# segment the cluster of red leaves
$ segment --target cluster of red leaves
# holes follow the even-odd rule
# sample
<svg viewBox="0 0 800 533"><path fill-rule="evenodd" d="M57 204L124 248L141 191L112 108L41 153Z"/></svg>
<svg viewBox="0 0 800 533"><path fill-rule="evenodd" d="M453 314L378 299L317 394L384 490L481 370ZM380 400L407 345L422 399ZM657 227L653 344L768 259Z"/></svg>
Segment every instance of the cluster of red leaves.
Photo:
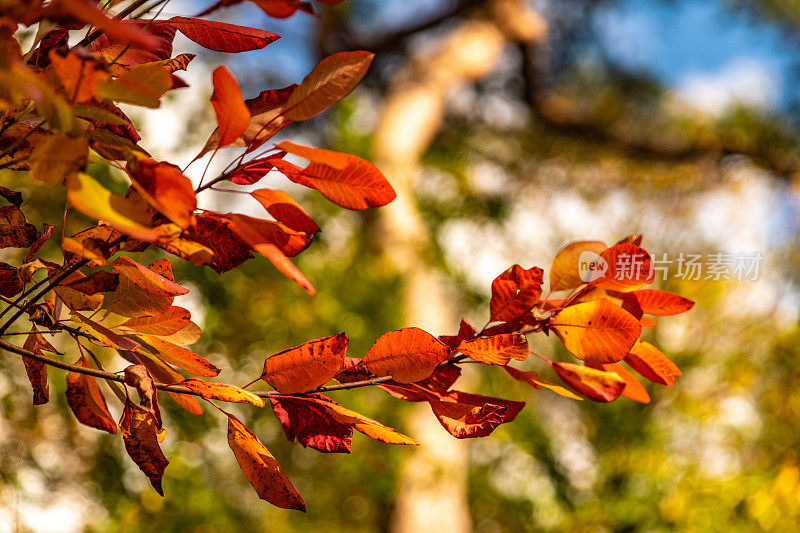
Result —
<svg viewBox="0 0 800 533"><path fill-rule="evenodd" d="M0 337L25 313L32 325L22 347L0 339L2 349L22 356L37 406L49 402L48 365L67 369L67 401L78 422L122 437L126 451L162 495L162 478L168 461L159 447L165 436L157 392L162 391L189 413L202 414L200 398L221 410L215 402L243 403L263 407L267 398L288 439L323 452L350 452L353 430L387 444L416 445L416 441L320 394L325 391L373 385L402 400L427 403L443 428L457 438L483 437L517 416L524 403L453 390L465 360L502 367L513 379L572 398L611 401L622 395L646 403L648 392L620 362L654 383L672 385L680 371L657 348L639 339L642 329L655 323L644 315L671 315L688 310L692 303L674 294L640 288L652 281L650 258L633 236L610 248L596 241L573 243L557 254L550 271L550 291L571 291L563 299L542 298L543 270L515 265L493 281L489 323L479 332L463 319L457 335L436 337L416 327L383 333L361 359L346 356L348 337L343 333L308 342L266 358L260 379L275 390L253 393L238 386L186 377L216 378L221 369L189 348L201 335L188 310L173 304L187 290L176 282L167 258L145 266L127 256L153 245L197 265L207 265L222 273L259 253L313 295L312 285L289 259L309 246L320 227L285 191L263 188L248 191L266 210L265 218L198 210L196 196L224 180L240 186L255 186L268 172L277 171L291 181L316 190L341 207L357 210L385 205L396 197L391 185L372 164L355 156L281 141L263 150L263 146L288 123L312 118L348 94L365 74L373 57L367 52L342 52L322 60L298 85L267 90L245 101L234 77L224 66L213 71L212 107L218 123L198 157L232 146L245 148L219 176L196 188L177 165L152 159L139 144L139 134L117 103L157 108L164 93L187 85L174 73L188 68L192 54L171 55L176 31L208 49L231 53L259 49L279 38L271 32L197 18L175 17L164 20L129 20L108 14L91 0L16 1L0 6L0 168L29 172L32 182L47 187L66 187L68 205L100 223L61 240L62 264L36 257L56 226L45 225L41 232L24 218L20 192L0 187L0 195L12 205L0 207L0 246L29 249L21 266L0 263L0 295L9 305L0 315L12 314L0 327ZM304 509L306 504L263 443L238 418L224 411L228 421L228 442L243 472L260 497L282 508ZM508 363L529 358L527 334L553 332L584 365L545 360L567 389ZM90 160L104 162L126 176L131 185L124 197L111 192L85 171ZM285 17L310 6L297 0L251 0L271 16ZM71 364L43 335L62 333L72 336L80 356ZM611 265L585 281L578 266L585 251L597 254L596 264ZM40 28L32 48L23 55L15 33L19 24ZM123 405L120 421L113 419L98 377ZM620 258L632 254L639 258L633 272L620 272ZM70 32L92 26L77 46L68 46ZM223 0L209 7L202 16L242 0ZM128 363L121 372L107 372L103 365L119 364L117 356ZM290 154L309 162L304 168L284 159Z"/></svg>

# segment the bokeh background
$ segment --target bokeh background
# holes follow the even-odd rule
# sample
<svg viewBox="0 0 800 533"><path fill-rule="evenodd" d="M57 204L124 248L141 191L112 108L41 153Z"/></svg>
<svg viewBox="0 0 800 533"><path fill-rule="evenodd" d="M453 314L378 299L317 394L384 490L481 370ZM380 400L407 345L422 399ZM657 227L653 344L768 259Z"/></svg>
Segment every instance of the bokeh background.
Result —
<svg viewBox="0 0 800 533"><path fill-rule="evenodd" d="M256 499L226 445L224 424L214 412L196 418L167 403L165 499L160 498L125 454L120 440L81 426L67 413L62 372L51 371L52 401L33 410L23 367L17 358L0 358L0 532L107 532L476 531L483 532L794 531L800 521L800 398L798 198L800 3L794 0L347 0L336 7L317 6L317 18L299 14L282 22L245 3L216 13L218 19L273 30L283 37L264 50L231 56L203 51L178 35L175 50L199 53L186 76L191 86L166 99L161 109L133 115L143 130L143 146L157 157L181 164L190 161L213 128L210 71L226 63L239 80L246 97L301 80L320 57L340 50L367 49L378 53L368 76L354 93L326 114L280 132L298 142L359 154L374 161L396 186L400 198L388 208L353 213L332 206L317 194L270 175L262 184L288 189L318 221L324 232L296 261L319 291L311 299L259 257L222 276L172 258L177 275L192 291L182 301L205 332L195 349L221 367L231 383L245 383L259 373L265 356L313 338L347 331L352 355L361 355L382 332L408 325L422 326L436 334L453 334L461 316L481 326L488 315L489 282L512 263L546 268L561 245L580 238L615 242L630 233L643 233L647 250L670 263L657 287L681 293L698 303L687 315L662 319L645 336L668 353L685 372L673 388L648 386L653 401L645 406L623 398L607 405L571 401L512 381L495 368L466 373L464 388L527 402L517 420L484 439L462 443L445 434L430 413L391 398L378 389L334 393L338 401L422 440L422 449L395 448L355 436L352 456L324 455L287 442L270 410L236 410L277 457L308 503L308 515L278 509ZM58 220L63 193L29 186L23 210L34 223ZM707 268L718 254L761 256L757 275L718 280ZM201 207L261 211L243 195L212 193ZM678 261L681 254L702 254L702 279L688 279ZM171 0L160 16L197 13L207 2ZM537 349L559 359L569 357L551 339L535 340ZM124 183L98 166L91 172L108 182ZM5 172L0 181L19 185L19 177ZM203 164L190 167L191 178L199 180ZM531 360L523 368L549 373Z"/></svg>

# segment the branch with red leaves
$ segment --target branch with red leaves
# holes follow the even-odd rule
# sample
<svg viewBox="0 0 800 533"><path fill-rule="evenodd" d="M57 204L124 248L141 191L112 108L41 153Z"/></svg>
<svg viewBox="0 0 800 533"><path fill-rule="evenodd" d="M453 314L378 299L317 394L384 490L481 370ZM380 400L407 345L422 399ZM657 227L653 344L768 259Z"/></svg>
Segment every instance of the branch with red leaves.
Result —
<svg viewBox="0 0 800 533"><path fill-rule="evenodd" d="M671 386L681 371L654 346L639 339L643 329L655 323L645 315L672 315L689 310L693 303L677 295L644 287L653 281L652 260L634 235L610 247L596 241L574 242L558 252L551 266L549 294L543 298L543 270L514 265L492 282L489 323L479 332L463 319L457 334L436 336L414 327L381 334L362 358L348 357L346 333L315 339L265 358L258 380L272 389L259 391L210 380L221 372L212 362L188 348L202 336L189 311L174 304L175 298L188 292L176 280L167 257L145 266L130 256L153 246L193 263L225 273L259 254L312 295L315 288L290 259L310 246L320 226L286 191L256 185L270 172L315 191L344 209L362 210L386 205L396 197L391 184L374 165L356 156L283 141L268 145L273 136L293 122L311 119L349 94L369 69L373 54L363 51L342 52L324 59L298 84L266 90L245 100L234 76L223 66L214 70L211 102L218 124L195 159L229 157L226 170L196 186L177 165L153 159L139 144L140 136L118 103L156 109L165 93L187 85L175 73L188 68L193 54L173 54L172 43L177 31L210 50L233 53L264 48L279 37L272 32L195 17L174 17L164 20L132 20L161 3L134 2L114 16L88 0L14 1L0 7L0 38L4 55L0 61L0 167L27 172L36 187L66 188L67 206L99 222L62 239L60 264L38 256L56 226L37 228L25 218L22 193L0 186L0 194L10 205L0 207L0 246L29 250L20 266L0 262L0 299L9 305L0 314L0 349L21 356L31 385L34 406L49 402L48 366L66 370L67 402L78 422L115 435L120 428L125 449L160 494L167 461L158 443L163 434L159 391L190 413L202 414L199 398L221 410L218 401L262 406L268 400L288 439L323 452L349 452L354 431L388 444L415 445L415 440L337 403L321 393L374 386L403 401L428 403L443 428L457 438L482 438L516 417L525 403L454 390L464 363L501 367L512 379L571 398L608 402L622 396L648 403L648 392L626 366L651 382ZM305 510L305 502L262 442L234 416L224 411L228 419L228 442L241 468L260 498L280 507ZM536 372L509 366L530 356L527 335L552 333L584 364L553 361L535 353L566 386L547 381ZM227 181L264 206L262 217L199 210L196 197ZM86 172L89 160L102 162L125 174L130 186L124 196L112 192ZM282 18L311 8L298 0L252 0L268 14ZM15 30L19 25L51 28L23 55ZM77 358L71 363L44 336L64 334L72 338ZM122 418L114 421L98 379L106 383L122 406ZM8 330L27 315L30 328L21 347L2 338L22 333ZM71 32L92 27L78 46L68 47ZM206 9L203 15L240 2L225 0ZM285 159L288 154L308 161L300 166ZM231 157L230 147L245 149Z"/></svg>

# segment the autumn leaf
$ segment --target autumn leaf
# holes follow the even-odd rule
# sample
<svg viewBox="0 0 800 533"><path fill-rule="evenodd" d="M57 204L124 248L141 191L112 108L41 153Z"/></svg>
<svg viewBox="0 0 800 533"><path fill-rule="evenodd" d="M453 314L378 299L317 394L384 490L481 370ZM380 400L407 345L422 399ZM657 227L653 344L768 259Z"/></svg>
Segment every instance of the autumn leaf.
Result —
<svg viewBox="0 0 800 533"><path fill-rule="evenodd" d="M626 381L615 373L570 363L548 362L561 379L573 390L594 401L601 402L611 402L621 395L626 386Z"/></svg>
<svg viewBox="0 0 800 533"><path fill-rule="evenodd" d="M542 388L546 388L562 396L577 400L583 400L579 397L568 390L558 385L543 379L539 377L538 373L534 371L523 371L507 365L502 367L511 377L518 381L525 383L538 390Z"/></svg>
<svg viewBox="0 0 800 533"><path fill-rule="evenodd" d="M668 386L673 386L675 382L675 377L682 374L679 368L662 352L652 344L644 341L638 340L623 360L635 371L652 382Z"/></svg>
<svg viewBox="0 0 800 533"><path fill-rule="evenodd" d="M262 179L270 170L274 169L273 161L277 159L281 159L287 154L281 151L263 158L252 159L243 163L224 175L224 179L239 185L251 185L256 183Z"/></svg>
<svg viewBox="0 0 800 533"><path fill-rule="evenodd" d="M168 23L182 33L188 38L206 48L220 52L235 53L261 49L280 38L278 34L264 30L197 18L176 16L168 19Z"/></svg>
<svg viewBox="0 0 800 533"><path fill-rule="evenodd" d="M37 145L30 158L31 170L31 179L35 182L51 187L62 183L67 177L85 169L89 150L88 141L85 135L70 136L60 132L54 132Z"/></svg>
<svg viewBox="0 0 800 533"><path fill-rule="evenodd" d="M250 119L250 112L245 104L237 82L229 70L223 65L213 71L213 84L214 90L211 98L211 102L214 109L220 134L219 145L221 147L229 145L246 132Z"/></svg>
<svg viewBox="0 0 800 533"><path fill-rule="evenodd" d="M158 382L166 384L176 384L185 380L186 378L154 355L150 355L141 350L139 352L133 353L130 357L144 365L150 373ZM178 393L169 392L169 396L182 408L188 412L195 415L200 415L203 413L202 408L196 399L190 395ZM121 356L124 353L120 351Z"/></svg>
<svg viewBox="0 0 800 533"><path fill-rule="evenodd" d="M148 227L150 216L127 199L113 193L105 188L87 174L80 172L66 177L69 204L91 218L105 222L122 232L144 241L153 241L157 235L152 228Z"/></svg>
<svg viewBox="0 0 800 533"><path fill-rule="evenodd" d="M651 399L649 394L645 388L636 378L632 373L627 370L619 363L615 363L607 365L602 365L602 370L612 372L616 374L625 381L625 386L622 392L622 396L626 397L634 401L645 404L649 403Z"/></svg>
<svg viewBox="0 0 800 533"><path fill-rule="evenodd" d="M164 336L168 336L178 332L189 324L191 316L189 311L181 307L173 306L165 311L154 316L145 316L136 318L132 318L115 327L114 329L130 331L148 335Z"/></svg>
<svg viewBox="0 0 800 533"><path fill-rule="evenodd" d="M577 241L567 245L557 253L550 267L549 275L550 291L571 290L589 281L591 278L584 279L588 273L582 271L581 264L591 265L599 258L601 253L607 249L606 245L599 241Z"/></svg>
<svg viewBox="0 0 800 533"><path fill-rule="evenodd" d="M5 263L0 262L0 295L9 298L21 293L24 287L19 275L17 268Z"/></svg>
<svg viewBox="0 0 800 533"><path fill-rule="evenodd" d="M22 193L15 191L4 186L0 186L0 196L8 201L13 205L17 207L20 207L23 201Z"/></svg>
<svg viewBox="0 0 800 533"><path fill-rule="evenodd" d="M343 98L351 92L366 73L372 61L374 54L364 51L341 52L328 57L319 62L294 91L285 106L284 116L293 121L306 120L315 116Z"/></svg>
<svg viewBox="0 0 800 533"><path fill-rule="evenodd" d="M326 411L313 403L288 397L274 398L269 398L273 411L280 422L287 439L291 442L297 441L305 447L310 447L324 453L350 453L353 427L338 422ZM308 397L325 401L325 397L318 394L309 394Z"/></svg>
<svg viewBox="0 0 800 533"><path fill-rule="evenodd" d="M285 140L274 144L281 151L288 153L307 159L312 162L329 166L338 170L342 170L348 166L350 162L348 154L334 151L310 147L297 144L288 140Z"/></svg>
<svg viewBox="0 0 800 533"><path fill-rule="evenodd" d="M231 414L225 413L228 417L228 443L234 454L244 475L256 491L260 499L282 508L300 510L305 512L305 503L302 497L279 466L274 457L255 435L235 417Z"/></svg>
<svg viewBox="0 0 800 533"><path fill-rule="evenodd" d="M158 162L148 158L139 158L128 161L127 170L133 184L146 200L152 206L184 230L189 226L192 214L198 205L192 183L181 171L179 167L165 162Z"/></svg>
<svg viewBox="0 0 800 533"><path fill-rule="evenodd" d="M29 223L21 211L15 206L4 206L0 208L0 249L9 247L24 248L31 246L39 237L39 233L35 226Z"/></svg>
<svg viewBox="0 0 800 533"><path fill-rule="evenodd" d="M513 320L529 312L539 300L542 290L543 271L536 267L525 269L519 265L514 265L494 279L492 283L492 296L490 304L490 313L492 321L508 321Z"/></svg>
<svg viewBox="0 0 800 533"><path fill-rule="evenodd" d="M245 261L254 257L250 248L234 230L234 225L232 221L216 213L206 213L198 213L195 217L195 226L189 229L189 235L191 239L208 247L213 251L213 260L210 266L218 273L226 272L238 266Z"/></svg>
<svg viewBox="0 0 800 533"><path fill-rule="evenodd" d="M481 406L436 400L429 400L430 404L434 414L439 422L450 434L459 439L484 437L490 434L502 423L506 410L504 406L488 404Z"/></svg>
<svg viewBox="0 0 800 533"><path fill-rule="evenodd" d="M30 263L42 247L49 239L52 234L53 230L55 226L45 223L43 226L43 231L39 237L29 248L29 250L24 259L25 263Z"/></svg>
<svg viewBox="0 0 800 533"><path fill-rule="evenodd" d="M477 334L476 329L470 324L466 320L462 319L460 324L458 333L454 336L446 335L440 335L438 338L442 343L455 350L462 341L473 339Z"/></svg>
<svg viewBox="0 0 800 533"><path fill-rule="evenodd" d="M106 99L151 108L158 108L160 104L160 99L173 85L172 74L161 65L151 63L131 67L115 78L97 83L99 95Z"/></svg>
<svg viewBox="0 0 800 533"><path fill-rule="evenodd" d="M229 384L208 382L191 378L193 379L187 379L176 384L187 388L204 398L209 399L213 399L227 402L242 403L263 407L265 405L263 400L255 394L235 386Z"/></svg>
<svg viewBox="0 0 800 533"><path fill-rule="evenodd" d="M137 390L140 400L140 405L153 415L158 429L162 429L162 420L157 396L157 392L154 381L144 366L140 364L135 364L125 368L123 373L126 384L133 387Z"/></svg>
<svg viewBox="0 0 800 533"><path fill-rule="evenodd" d="M33 391L33 405L40 405L49 402L49 388L47 366L42 362L27 357L23 357L23 361L27 375ZM38 354L43 354L45 351L57 354L59 353L38 331L35 325L32 325L31 331L23 345L23 349Z"/></svg>
<svg viewBox="0 0 800 533"><path fill-rule="evenodd" d="M676 315L690 310L694 305L693 301L670 292L653 289L641 289L631 293L636 299L639 306L644 313L661 316L665 316Z"/></svg>
<svg viewBox="0 0 800 533"><path fill-rule="evenodd" d="M342 406L327 397L319 395L319 399L303 398L307 401L310 401L324 410L336 421L341 424L351 426L356 430L375 440L389 444L402 445L420 445L416 441L400 433L392 428L385 426L376 421Z"/></svg>
<svg viewBox="0 0 800 533"><path fill-rule="evenodd" d="M185 370L195 375L206 377L212 377L216 376L220 373L220 369L201 356L185 348L165 339L150 335L143 335L134 337L142 343L142 348L151 353L163 361Z"/></svg>
<svg viewBox="0 0 800 533"><path fill-rule="evenodd" d="M315 233L321 231L317 225L308 215L285 191L266 189L259 189L250 193L267 211L271 215L279 222L296 231L307 233Z"/></svg>
<svg viewBox="0 0 800 533"><path fill-rule="evenodd" d="M119 275L114 273L104 271L100 271L94 272L87 276L67 282L62 283L63 286L84 294L90 296L100 293L115 291L119 285Z"/></svg>
<svg viewBox="0 0 800 533"><path fill-rule="evenodd" d="M69 406L78 421L85 425L111 433L116 434L117 426L109 411L105 400L94 377L76 372L69 372L66 377L67 383L66 398ZM83 354L75 364L82 367L91 368Z"/></svg>
<svg viewBox="0 0 800 533"><path fill-rule="evenodd" d="M490 365L506 365L511 359L522 360L526 359L528 355L528 345L527 338L521 334L500 334L487 337L481 337L463 341L455 348L463 354L474 360Z"/></svg>
<svg viewBox="0 0 800 533"><path fill-rule="evenodd" d="M428 378L437 366L446 359L449 353L448 347L426 332L419 328L411 327L385 333L377 339L367 352L363 359L363 364L373 373L378 376L391 375L394 380L401 383L410 383Z"/></svg>
<svg viewBox="0 0 800 533"><path fill-rule="evenodd" d="M108 34L103 34L91 44L92 52L101 53L106 60L115 64L127 66L169 60L172 54L172 44L175 36L176 30L170 23L150 20L126 20L125 23L150 36L155 40L155 46L144 48L135 48L128 45L128 43L109 38Z"/></svg>
<svg viewBox="0 0 800 533"><path fill-rule="evenodd" d="M565 308L550 320L550 326L567 349L578 358L600 364L614 363L623 359L639 337L642 327L638 320L629 313L605 299L600 299L594 301L582 303Z"/></svg>
<svg viewBox="0 0 800 533"><path fill-rule="evenodd" d="M128 400L125 405L120 423L124 443L127 453L148 478L156 491L163 496L162 479L165 469L169 462L163 454L159 446L157 434L158 425L154 416L151 412Z"/></svg>
<svg viewBox="0 0 800 533"><path fill-rule="evenodd" d="M342 207L353 210L359 210L386 205L396 198L395 191L383 175L374 165L359 157L347 154L338 154L347 160L347 164L338 168L328 164L312 161L306 168L301 168L287 161L280 159L275 160L271 163L291 181L317 190L330 201ZM318 150L306 146L306 150ZM336 159L337 164L342 163Z"/></svg>
<svg viewBox="0 0 800 533"><path fill-rule="evenodd" d="M343 333L307 342L274 355L265 360L264 367L260 378L280 392L287 394L304 392L318 387L331 380L342 368L348 342L347 336Z"/></svg>
<svg viewBox="0 0 800 533"><path fill-rule="evenodd" d="M628 243L618 244L603 251L600 255L599 264L606 268L605 272L599 271L595 273L598 277L592 279L591 284L597 287L622 292L629 292L637 289L652 282L654 277L654 272L650 255L642 248L636 245Z"/></svg>

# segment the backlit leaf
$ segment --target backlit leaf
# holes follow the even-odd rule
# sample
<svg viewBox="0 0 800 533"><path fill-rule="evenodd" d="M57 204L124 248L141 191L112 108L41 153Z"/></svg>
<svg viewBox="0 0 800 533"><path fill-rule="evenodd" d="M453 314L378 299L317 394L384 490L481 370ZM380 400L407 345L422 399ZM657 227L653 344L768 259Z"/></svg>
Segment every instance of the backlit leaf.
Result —
<svg viewBox="0 0 800 533"><path fill-rule="evenodd" d="M145 343L143 347L145 349L152 348L153 354L163 361L185 370L195 375L206 377L214 377L220 373L220 369L201 356L185 348L167 340L150 335L143 335L135 337Z"/></svg>
<svg viewBox="0 0 800 533"><path fill-rule="evenodd" d="M261 203L270 215L271 215L279 222L294 230L306 233L312 233L319 232L320 228L317 225L307 214L285 191L266 189L260 189L250 193L253 197Z"/></svg>
<svg viewBox="0 0 800 533"><path fill-rule="evenodd" d="M39 237L39 233L35 226L27 222L26 218L20 210L15 206L4 206L0 208L0 248L14 247L19 248L26 248L32 245Z"/></svg>
<svg viewBox="0 0 800 533"><path fill-rule="evenodd" d="M694 305L693 301L670 292L653 289L641 289L631 293L636 299L641 309L644 313L661 316L667 316L679 314L690 310Z"/></svg>
<svg viewBox="0 0 800 533"><path fill-rule="evenodd" d="M191 216L197 205L196 197L192 183L187 177L183 175L179 167L165 162L158 162L149 158L139 158L129 161L127 169L133 184L146 200L152 206L183 229L187 228L190 224Z"/></svg>
<svg viewBox="0 0 800 533"><path fill-rule="evenodd" d="M238 387L229 384L208 382L196 379L188 379L176 384L186 387L204 398L237 403L244 403L260 407L264 407L264 401L259 397L252 393Z"/></svg>
<svg viewBox="0 0 800 533"><path fill-rule="evenodd" d="M363 359L363 364L373 373L378 376L391 375L394 380L401 383L410 383L428 378L437 366L447 358L449 351L448 347L426 332L418 328L411 327L385 333L377 339L367 352Z"/></svg>
<svg viewBox="0 0 800 533"><path fill-rule="evenodd" d="M637 289L652 282L654 277L654 272L650 255L642 248L634 244L624 243L609 248L602 252L598 261L602 268L594 273L599 277L593 277L591 282L593 286L621 292L629 292Z"/></svg>
<svg viewBox="0 0 800 533"><path fill-rule="evenodd" d="M245 104L239 87L234 77L225 66L221 66L213 71L213 84L214 90L210 100L215 112L220 135L219 142L220 147L226 146L232 143L246 131L250 121L250 112Z"/></svg>
<svg viewBox="0 0 800 533"><path fill-rule="evenodd" d="M569 398L577 400L581 400L583 399L568 390L558 385L540 378L537 372L531 371L522 371L513 367L507 366L503 366L504 370L513 378L518 381L526 383L536 389L547 388L560 395Z"/></svg>
<svg viewBox="0 0 800 533"><path fill-rule="evenodd" d="M49 388L47 366L41 362L27 357L23 357L23 361L29 381L33 391L33 405L40 405L49 402ZM23 349L33 352L37 354L41 354L46 351L57 354L59 353L38 331L35 325L32 325L31 331L23 345Z"/></svg>
<svg viewBox="0 0 800 533"><path fill-rule="evenodd" d="M176 16L169 19L168 23L193 41L208 49L223 52L234 53L261 49L280 38L278 34L264 30L202 19Z"/></svg>
<svg viewBox="0 0 800 533"><path fill-rule="evenodd" d="M31 170L31 178L35 182L51 187L61 183L69 176L83 170L86 166L89 149L86 135L71 136L58 132L54 132L37 145L30 158Z"/></svg>
<svg viewBox="0 0 800 533"><path fill-rule="evenodd" d="M304 79L292 94L286 104L284 114L287 118L294 121L312 118L350 93L366 73L374 56L371 52L363 51L337 53L322 60Z"/></svg>
<svg viewBox="0 0 800 533"><path fill-rule="evenodd" d="M318 387L331 380L342 368L348 342L347 337L343 332L335 335L307 342L301 345L276 354L266 359L262 373L260 377L280 392L288 394L304 392Z"/></svg>
<svg viewBox="0 0 800 533"><path fill-rule="evenodd" d="M511 359L522 360L526 359L528 355L528 345L527 338L521 334L510 333L472 339L463 341L455 348L463 354L476 361L491 365L506 365Z"/></svg>
<svg viewBox="0 0 800 533"><path fill-rule="evenodd" d="M98 83L98 91L101 96L109 100L152 108L159 108L161 97L173 86L172 75L167 69L157 64L144 64L132 67L113 79Z"/></svg>
<svg viewBox="0 0 800 533"><path fill-rule="evenodd" d="M680 376L682 373L678 367L662 352L652 344L644 341L639 340L631 349L630 353L625 356L624 361L635 371L652 382L670 386L674 385L676 376Z"/></svg>
<svg viewBox="0 0 800 533"><path fill-rule="evenodd" d="M227 413L228 419L228 443L234 454L244 475L256 491L260 499L282 508L305 511L305 504L302 497L281 469L274 457L255 435L234 416Z"/></svg>
<svg viewBox="0 0 800 533"><path fill-rule="evenodd" d="M111 433L116 434L117 426L109 411L105 400L94 377L75 372L69 372L66 377L67 383L66 398L68 404L78 421L85 425ZM75 365L90 368L89 362L82 355Z"/></svg>
<svg viewBox="0 0 800 533"><path fill-rule="evenodd" d="M137 390L140 400L141 406L152 414L155 420L157 429L162 429L162 421L158 403L157 392L154 381L144 366L140 364L127 366L124 370L124 378L126 384L133 387Z"/></svg>
<svg viewBox="0 0 800 533"><path fill-rule="evenodd" d="M313 403L303 400L297 400L291 397L270 398L271 405L274 413L281 423L284 432L289 442L298 442L305 447L310 447L324 453L350 453L353 427L338 422L325 410ZM324 396L317 394L309 394L308 397L325 400Z"/></svg>
<svg viewBox="0 0 800 533"><path fill-rule="evenodd" d="M636 378L632 373L627 370L619 363L615 363L607 365L602 365L602 369L606 371L614 372L625 381L625 387L621 395L640 403L646 404L651 401L650 395L641 383Z"/></svg>
<svg viewBox="0 0 800 533"><path fill-rule="evenodd" d="M115 327L115 329L131 331L143 334L161 336L168 336L176 333L189 324L191 316L189 311L181 307L173 306L166 311L155 316L132 318L121 324Z"/></svg>
<svg viewBox="0 0 800 533"><path fill-rule="evenodd" d="M594 401L601 402L611 402L621 395L626 386L625 380L614 373L575 364L554 362L549 364L559 376L570 388Z"/></svg>
<svg viewBox="0 0 800 533"><path fill-rule="evenodd" d="M550 291L571 290L592 279L588 276L588 267L598 259L600 254L607 249L606 245L599 241L577 241L567 245L557 253L550 267L549 275Z"/></svg>
<svg viewBox="0 0 800 533"><path fill-rule="evenodd" d="M127 453L148 478L156 491L163 496L162 479L165 469L169 462L163 454L159 446L157 434L158 428L155 418L152 413L128 400L125 405L120 423L123 439Z"/></svg>
<svg viewBox="0 0 800 533"><path fill-rule="evenodd" d="M578 358L595 363L606 364L622 360L639 337L642 327L638 320L629 313L605 299L600 299L594 301L582 303L565 308L550 320L550 326L567 349Z"/></svg>
<svg viewBox="0 0 800 533"><path fill-rule="evenodd" d="M492 283L492 296L490 304L490 313L492 321L509 321L517 318L529 312L540 299L542 290L543 271L536 267L525 269L519 265L514 265L495 278Z"/></svg>

